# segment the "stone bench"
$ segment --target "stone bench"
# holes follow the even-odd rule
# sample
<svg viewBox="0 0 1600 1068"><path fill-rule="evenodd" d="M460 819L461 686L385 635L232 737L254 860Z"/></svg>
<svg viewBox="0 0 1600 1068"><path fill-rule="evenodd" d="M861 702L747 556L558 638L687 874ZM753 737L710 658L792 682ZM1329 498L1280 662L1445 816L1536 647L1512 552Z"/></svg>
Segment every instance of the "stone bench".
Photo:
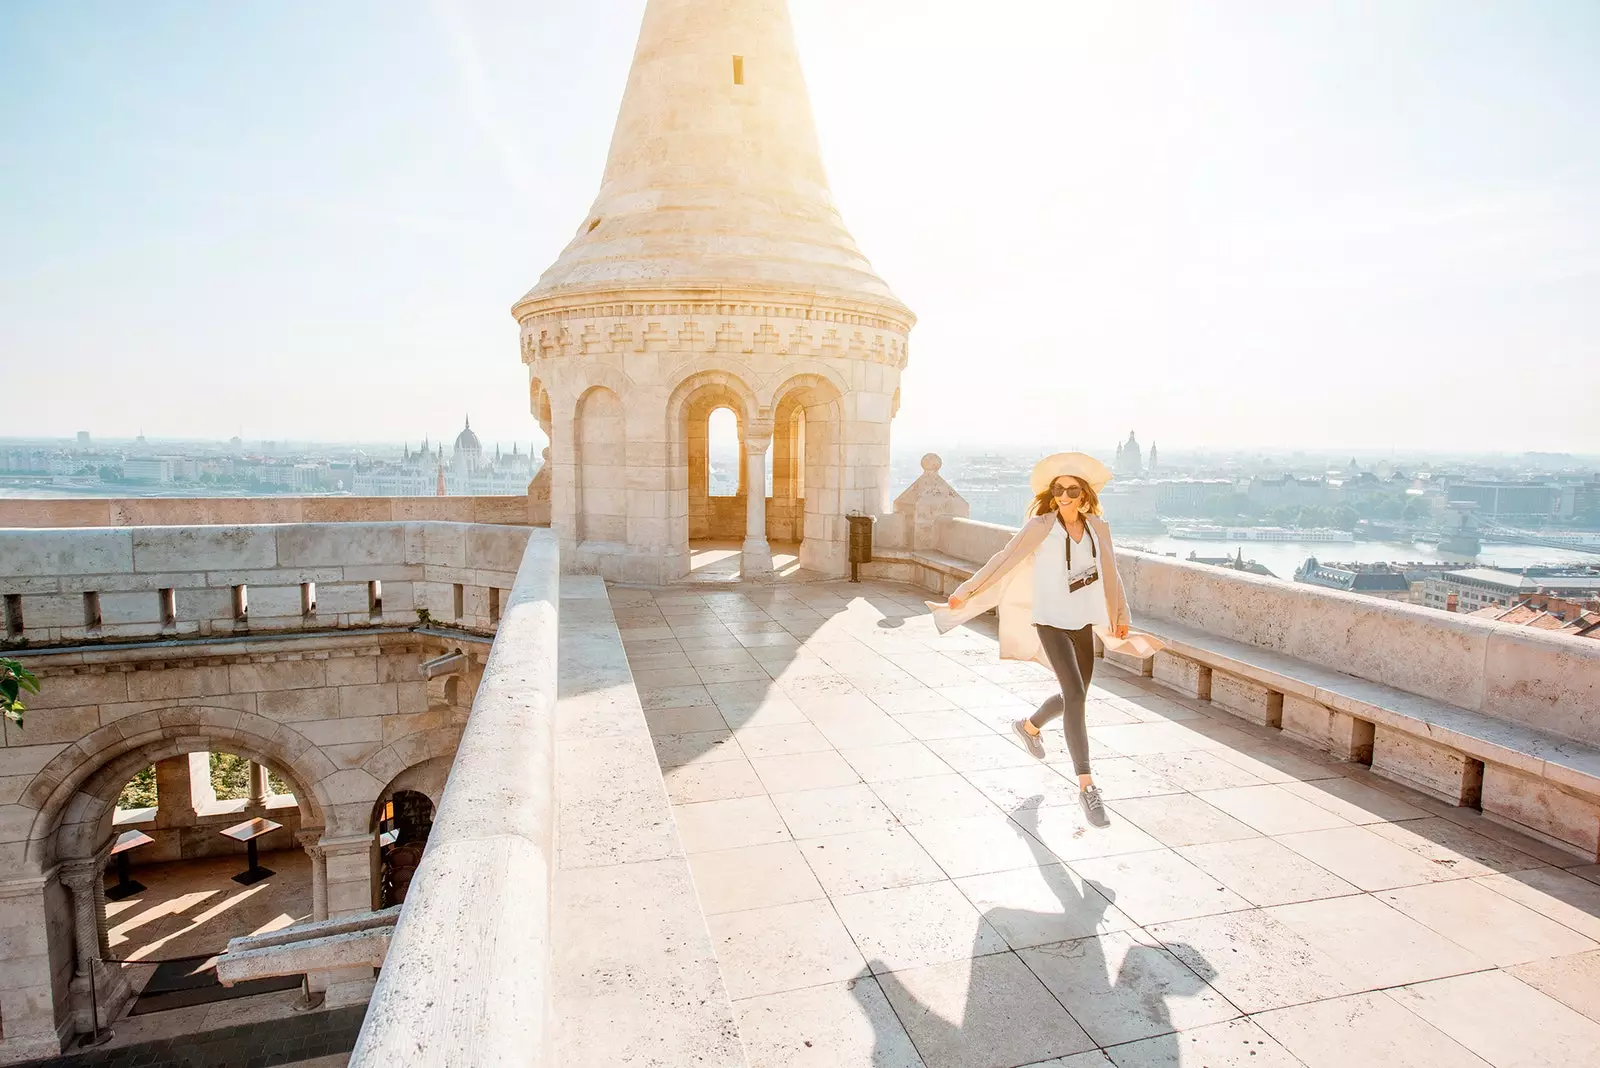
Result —
<svg viewBox="0 0 1600 1068"><path fill-rule="evenodd" d="M1592 859L1600 858L1600 749L1336 671L1176 623L1143 618L1141 626L1167 643L1141 673L1182 694L1206 700L1256 724L1273 728L1346 761L1370 764L1374 772L1456 806L1480 808L1485 814Z"/></svg>

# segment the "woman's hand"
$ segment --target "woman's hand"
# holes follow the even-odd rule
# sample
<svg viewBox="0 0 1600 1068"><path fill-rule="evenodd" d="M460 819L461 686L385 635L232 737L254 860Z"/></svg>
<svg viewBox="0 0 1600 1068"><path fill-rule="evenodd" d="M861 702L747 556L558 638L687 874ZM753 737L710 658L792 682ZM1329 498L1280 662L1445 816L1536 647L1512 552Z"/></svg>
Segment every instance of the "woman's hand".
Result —
<svg viewBox="0 0 1600 1068"><path fill-rule="evenodd" d="M1119 640L1127 638L1130 630L1128 623L1117 623L1111 628L1113 636Z"/></svg>
<svg viewBox="0 0 1600 1068"><path fill-rule="evenodd" d="M952 592L948 599L948 607L953 610L959 610L967 600Z"/></svg>

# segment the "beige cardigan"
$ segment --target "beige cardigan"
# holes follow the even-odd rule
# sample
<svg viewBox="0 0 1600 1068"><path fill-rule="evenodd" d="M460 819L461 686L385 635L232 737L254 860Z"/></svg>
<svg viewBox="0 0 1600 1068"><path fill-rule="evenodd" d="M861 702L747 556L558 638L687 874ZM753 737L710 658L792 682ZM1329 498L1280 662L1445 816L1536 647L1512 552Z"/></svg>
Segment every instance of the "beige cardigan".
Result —
<svg viewBox="0 0 1600 1068"><path fill-rule="evenodd" d="M953 594L965 600L961 608L954 610L943 604L927 601L940 634L994 608L999 616L999 653L1002 659L1035 661L1049 667L1032 620L1033 557L1057 520L1055 512L1028 519L1013 538ZM1113 627L1130 623L1130 612L1117 568L1109 526L1098 516L1085 516L1086 523L1092 527L1097 540L1102 583L1107 601L1108 618Z"/></svg>

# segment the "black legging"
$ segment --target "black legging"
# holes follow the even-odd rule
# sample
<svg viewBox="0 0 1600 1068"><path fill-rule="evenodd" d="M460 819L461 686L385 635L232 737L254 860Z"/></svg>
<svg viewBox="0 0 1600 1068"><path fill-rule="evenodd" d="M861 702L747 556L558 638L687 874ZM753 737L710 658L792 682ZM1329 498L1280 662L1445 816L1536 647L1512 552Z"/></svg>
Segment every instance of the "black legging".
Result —
<svg viewBox="0 0 1600 1068"><path fill-rule="evenodd" d="M1089 749L1086 720L1086 699L1094 664L1094 644L1091 626L1068 630L1040 624L1034 624L1045 653L1058 679L1062 692L1047 697L1030 719L1033 726L1040 729L1064 713L1064 734L1077 776L1090 775Z"/></svg>

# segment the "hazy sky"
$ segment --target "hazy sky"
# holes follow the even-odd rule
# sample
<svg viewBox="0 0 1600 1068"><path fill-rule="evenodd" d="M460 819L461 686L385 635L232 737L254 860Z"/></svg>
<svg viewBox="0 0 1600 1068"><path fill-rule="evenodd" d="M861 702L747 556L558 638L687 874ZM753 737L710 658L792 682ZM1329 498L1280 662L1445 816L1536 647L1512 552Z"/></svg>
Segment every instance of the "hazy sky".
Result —
<svg viewBox="0 0 1600 1068"><path fill-rule="evenodd" d="M895 442L928 447L1051 441L1105 451L1131 428L1171 448L1231 444L1600 451L1600 4L1590 0L1088 3L1071 0L790 0L831 180L845 220L881 274L918 314ZM453 436L466 410L487 442L535 436L510 308L572 236L596 191L644 0L365 0L202 3L13 0L0 6L0 354L7 434L131 433L370 440Z"/></svg>

